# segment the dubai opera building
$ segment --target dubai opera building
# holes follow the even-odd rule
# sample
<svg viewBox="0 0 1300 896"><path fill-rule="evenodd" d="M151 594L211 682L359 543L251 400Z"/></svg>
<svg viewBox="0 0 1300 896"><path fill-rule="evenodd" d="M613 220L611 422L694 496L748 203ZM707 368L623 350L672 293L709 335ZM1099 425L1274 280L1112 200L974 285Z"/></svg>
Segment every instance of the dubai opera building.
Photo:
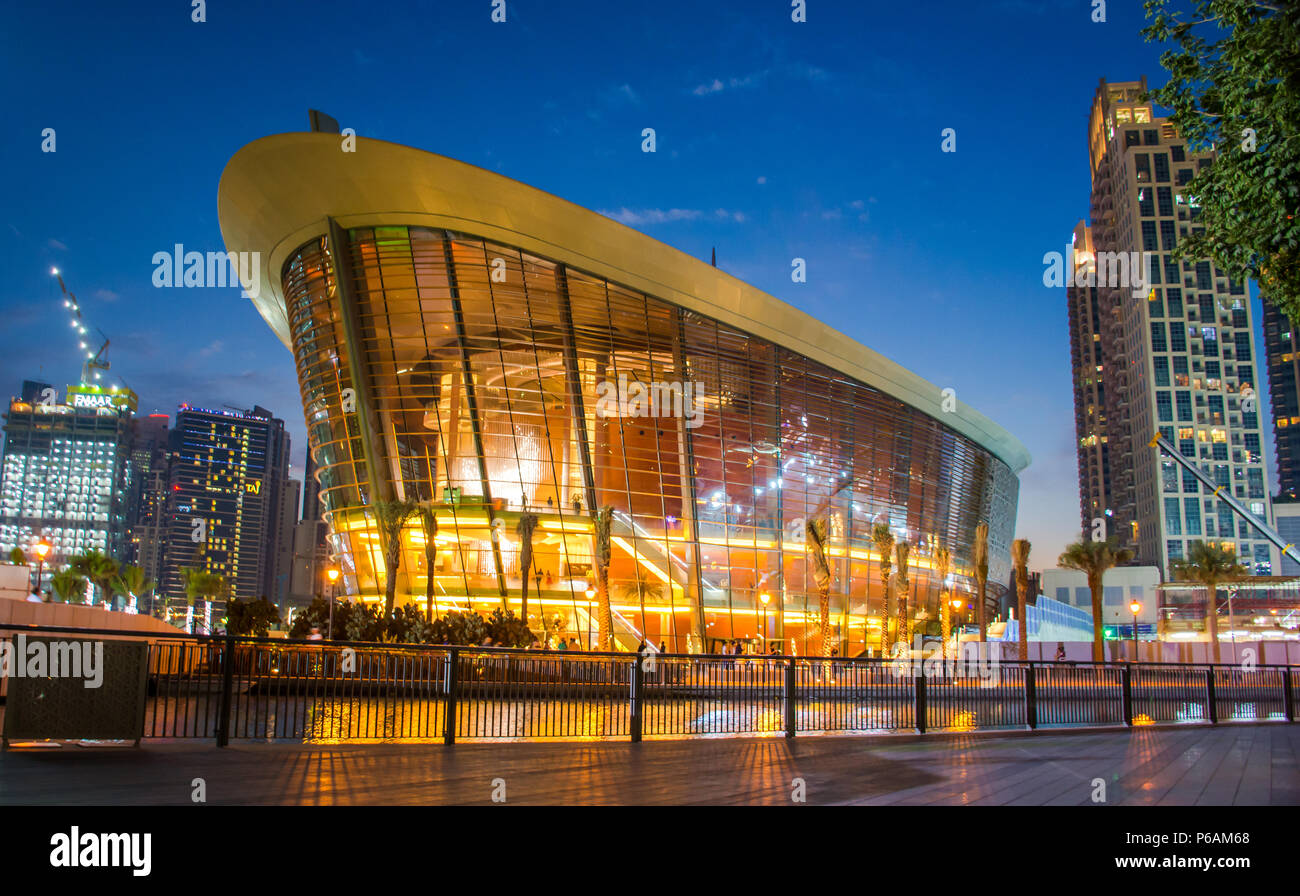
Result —
<svg viewBox="0 0 1300 896"><path fill-rule="evenodd" d="M260 252L261 285L255 307L294 357L331 543L350 596L375 601L385 592L381 536L369 506L379 501L416 500L436 510L435 550L426 551L426 524L415 516L403 530L397 602L424 601L430 575L438 610L520 608L522 576L527 574L532 628L540 633L540 613L583 641L594 627L594 508L613 507L609 577L617 647L634 648L641 636L674 652L713 650L738 637L804 655L819 648L819 595L805 534L809 518L827 521L833 636L842 656L877 646L883 593L871 529L882 520L912 546L908 587L915 628L936 627L940 597L933 552L946 546L954 558L948 588L970 592L972 543L978 522L989 523L990 592L1008 580L1020 474L1030 460L1021 443L987 418L962 404L946 406L942 390L776 298L604 216L491 172L416 149L357 137L355 152L343 152L337 134L291 133L260 139L239 150L222 174L219 219L229 252ZM516 523L525 512L537 516L531 570L522 570Z"/></svg>

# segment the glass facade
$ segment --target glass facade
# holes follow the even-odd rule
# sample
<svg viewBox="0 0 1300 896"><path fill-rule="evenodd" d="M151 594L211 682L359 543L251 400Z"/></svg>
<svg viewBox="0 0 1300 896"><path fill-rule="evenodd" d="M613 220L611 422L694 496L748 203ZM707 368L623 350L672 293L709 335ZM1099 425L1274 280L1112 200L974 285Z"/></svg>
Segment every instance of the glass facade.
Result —
<svg viewBox="0 0 1300 896"><path fill-rule="evenodd" d="M540 634L542 619L587 642L595 629L592 510L613 507L610 589L616 646L634 649L641 636L672 651L712 650L737 637L802 655L819 649L818 590L804 537L809 518L827 521L833 639L842 655L878 646L883 583L871 536L874 524L887 521L896 539L911 542L908 584L914 631L938 627L940 587L932 571L934 550L943 545L954 554L951 587L971 591L970 558L975 526L984 519L990 526L989 605L1008 574L1019 482L1009 466L972 440L907 404L802 355L657 298L526 252L461 233L418 227L370 227L321 235L290 254L280 274L312 450L332 542L350 594L377 600L384 592L380 533L367 504L398 499L434 505L436 533L414 517L403 530L397 602L424 601L430 575L436 611L520 605L522 576L528 574L530 625ZM538 516L531 570L522 570L516 523L523 512Z"/></svg>

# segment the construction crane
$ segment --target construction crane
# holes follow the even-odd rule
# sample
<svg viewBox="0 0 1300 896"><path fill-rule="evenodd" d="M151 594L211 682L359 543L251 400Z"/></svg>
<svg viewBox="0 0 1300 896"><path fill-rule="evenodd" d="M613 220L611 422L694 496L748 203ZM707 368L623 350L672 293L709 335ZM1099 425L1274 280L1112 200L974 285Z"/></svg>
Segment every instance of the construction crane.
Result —
<svg viewBox="0 0 1300 896"><path fill-rule="evenodd" d="M71 311L71 325L78 335L80 348L87 358L83 366L81 382L89 386L101 379L101 372L107 372L111 366L105 355L111 342L104 332L95 328L104 341L97 351L92 351L84 337L87 337L87 327L75 295L69 292L58 269L54 268L51 273L56 276L62 293L65 307Z"/></svg>
<svg viewBox="0 0 1300 896"><path fill-rule="evenodd" d="M1168 440L1160 432L1156 432L1149 444L1161 450L1212 491L1214 496L1226 503L1238 516L1281 550L1282 554L1300 563L1300 553L1293 544L1288 543L1273 529L1269 527L1248 511L1246 507L1232 495L1227 486L1217 484L1197 466L1189 460Z"/></svg>

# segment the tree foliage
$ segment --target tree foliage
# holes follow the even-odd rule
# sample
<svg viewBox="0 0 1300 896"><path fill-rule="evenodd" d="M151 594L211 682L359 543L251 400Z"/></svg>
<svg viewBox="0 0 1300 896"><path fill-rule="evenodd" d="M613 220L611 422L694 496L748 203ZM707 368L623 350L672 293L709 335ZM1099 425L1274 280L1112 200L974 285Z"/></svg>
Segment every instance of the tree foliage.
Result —
<svg viewBox="0 0 1300 896"><path fill-rule="evenodd" d="M113 591L113 583L119 573L119 566L117 562L100 551L92 549L68 558L68 568L89 581L96 589L102 602L110 603Z"/></svg>
<svg viewBox="0 0 1300 896"><path fill-rule="evenodd" d="M1220 662L1220 649L1218 635L1217 589L1219 585L1247 577L1250 572L1239 563L1235 552L1197 539L1189 544L1186 558L1173 560L1170 565L1173 577L1179 580L1195 582L1204 586L1207 592L1206 631L1210 640L1214 663Z"/></svg>
<svg viewBox="0 0 1300 896"><path fill-rule="evenodd" d="M1103 634L1103 590L1104 574L1108 569L1131 562L1134 555L1133 551L1116 547L1112 540L1094 541L1086 538L1070 545L1058 558L1058 567L1082 571L1085 575L1090 589L1094 632L1093 647L1093 662L1104 661Z"/></svg>
<svg viewBox="0 0 1300 896"><path fill-rule="evenodd" d="M1211 162L1199 171L1186 189L1200 204L1192 207L1193 233L1180 240L1175 254L1184 259L1211 258L1236 280L1257 279L1265 295L1295 322L1300 323L1300 4L1286 0L1270 3L1247 0L1147 0L1146 11L1150 24L1141 32L1148 41L1175 44L1161 54L1161 65L1172 75L1165 87L1149 92L1148 98L1172 110L1170 119L1194 151L1217 150Z"/></svg>
<svg viewBox="0 0 1300 896"><path fill-rule="evenodd" d="M280 615L276 606L264 597L255 600L245 601L234 599L229 602L226 630L229 635L246 636L266 637L271 627L280 623Z"/></svg>
<svg viewBox="0 0 1300 896"><path fill-rule="evenodd" d="M88 579L72 569L68 568L57 572L51 578L52 592L63 602L74 604L84 603Z"/></svg>
<svg viewBox="0 0 1300 896"><path fill-rule="evenodd" d="M375 503L372 508L380 532L385 570L385 614L391 614L394 609L397 574L400 568L402 542L401 533L407 521L420 514L420 506L416 501L385 501Z"/></svg>
<svg viewBox="0 0 1300 896"><path fill-rule="evenodd" d="M385 617L379 605L356 602L335 602L333 620L334 640L376 643L385 642L479 646L489 636L495 646L528 647L535 637L525 623L511 610L495 609L487 619L477 612L449 612L430 622L415 604L406 604ZM306 638L313 627L325 632L329 624L330 612L328 599L318 596L311 605L295 616L288 636L295 639Z"/></svg>

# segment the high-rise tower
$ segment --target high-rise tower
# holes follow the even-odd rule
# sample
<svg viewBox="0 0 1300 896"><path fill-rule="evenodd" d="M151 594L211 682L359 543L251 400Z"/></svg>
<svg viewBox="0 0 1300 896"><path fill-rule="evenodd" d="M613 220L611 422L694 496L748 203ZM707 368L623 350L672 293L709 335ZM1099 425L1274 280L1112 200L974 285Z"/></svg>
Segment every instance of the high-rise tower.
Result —
<svg viewBox="0 0 1300 896"><path fill-rule="evenodd" d="M274 596L285 509L289 440L282 421L260 407L244 413L183 407L179 408L171 435L167 519L167 547L160 590L174 606L185 604L185 569L198 569L223 576L230 596L243 600Z"/></svg>
<svg viewBox="0 0 1300 896"><path fill-rule="evenodd" d="M1170 561L1185 556L1187 543L1199 539L1232 547L1251 570L1263 574L1273 570L1271 545L1226 505L1149 443L1158 430L1266 524L1271 523L1259 414L1249 292L1208 260L1180 261L1172 256L1178 240L1196 229L1199 207L1185 189L1197 169L1209 163L1208 155L1191 152L1168 119L1156 118L1145 100L1146 81L1111 83L1102 80L1095 96L1088 125L1092 182L1090 226L1082 232L1093 244L1079 253L1077 231L1072 284L1068 289L1074 366L1082 513L1085 530L1104 518L1107 532L1136 552L1136 562L1168 568Z"/></svg>

